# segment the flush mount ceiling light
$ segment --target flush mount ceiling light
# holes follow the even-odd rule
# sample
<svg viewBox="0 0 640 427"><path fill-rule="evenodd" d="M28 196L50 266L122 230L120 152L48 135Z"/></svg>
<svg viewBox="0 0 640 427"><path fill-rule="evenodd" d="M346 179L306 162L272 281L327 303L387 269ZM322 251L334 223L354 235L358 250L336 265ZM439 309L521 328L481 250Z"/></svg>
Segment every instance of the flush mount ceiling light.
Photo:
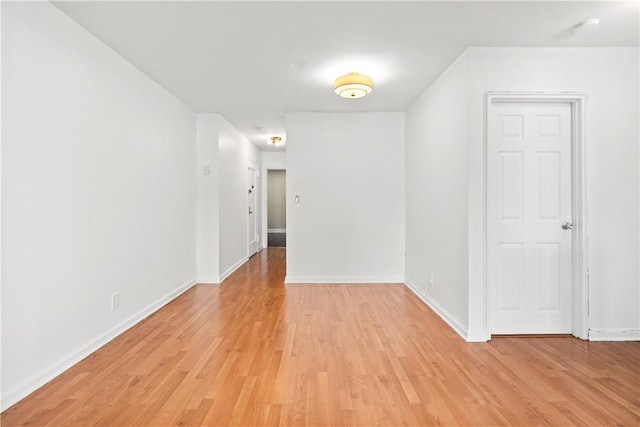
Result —
<svg viewBox="0 0 640 427"><path fill-rule="evenodd" d="M361 98L372 92L373 87L373 82L371 77L354 72L351 72L347 74L339 77L335 80L335 93L344 98Z"/></svg>
<svg viewBox="0 0 640 427"><path fill-rule="evenodd" d="M599 19L589 19L582 21L578 23L571 28L574 33L578 33L589 30L594 29L599 26Z"/></svg>
<svg viewBox="0 0 640 427"><path fill-rule="evenodd" d="M274 136L270 138L270 144L274 145L275 146L280 146L284 144L284 143L281 137L279 136Z"/></svg>

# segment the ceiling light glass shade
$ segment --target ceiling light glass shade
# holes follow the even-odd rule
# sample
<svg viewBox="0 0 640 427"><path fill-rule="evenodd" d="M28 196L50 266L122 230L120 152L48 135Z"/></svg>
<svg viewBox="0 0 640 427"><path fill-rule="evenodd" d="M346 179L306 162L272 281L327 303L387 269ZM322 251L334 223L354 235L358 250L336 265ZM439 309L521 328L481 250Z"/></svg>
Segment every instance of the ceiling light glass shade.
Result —
<svg viewBox="0 0 640 427"><path fill-rule="evenodd" d="M274 136L270 138L270 142L272 145L279 146L284 144L284 142L281 137L277 136Z"/></svg>
<svg viewBox="0 0 640 427"><path fill-rule="evenodd" d="M360 98L370 94L374 86L371 77L354 72L338 77L335 81L335 93L344 98Z"/></svg>

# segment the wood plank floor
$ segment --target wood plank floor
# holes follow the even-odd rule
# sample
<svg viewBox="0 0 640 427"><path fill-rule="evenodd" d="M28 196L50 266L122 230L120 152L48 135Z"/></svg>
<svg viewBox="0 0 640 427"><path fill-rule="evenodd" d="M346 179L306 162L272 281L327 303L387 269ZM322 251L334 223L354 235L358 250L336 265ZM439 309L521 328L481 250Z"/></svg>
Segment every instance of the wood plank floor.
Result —
<svg viewBox="0 0 640 427"><path fill-rule="evenodd" d="M306 426L499 425L639 425L640 365L640 343L588 343L568 337L532 338L497 338L488 343L467 344L401 284L352 285L283 285L285 249L273 248L260 252L220 286L202 285L194 288L0 415L2 426L25 425L115 426L224 425L258 426L267 425Z"/></svg>

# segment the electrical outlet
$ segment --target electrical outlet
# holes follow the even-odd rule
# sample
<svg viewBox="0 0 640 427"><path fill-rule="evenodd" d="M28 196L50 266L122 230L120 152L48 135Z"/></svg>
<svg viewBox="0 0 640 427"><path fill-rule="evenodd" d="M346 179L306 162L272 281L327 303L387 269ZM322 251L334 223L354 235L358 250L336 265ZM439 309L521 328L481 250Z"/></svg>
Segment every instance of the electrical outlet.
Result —
<svg viewBox="0 0 640 427"><path fill-rule="evenodd" d="M113 293L111 297L111 310L114 310L118 308L119 306L119 301L120 297L119 293Z"/></svg>
<svg viewBox="0 0 640 427"><path fill-rule="evenodd" d="M434 278L433 273L429 273L429 285L432 286L434 285Z"/></svg>

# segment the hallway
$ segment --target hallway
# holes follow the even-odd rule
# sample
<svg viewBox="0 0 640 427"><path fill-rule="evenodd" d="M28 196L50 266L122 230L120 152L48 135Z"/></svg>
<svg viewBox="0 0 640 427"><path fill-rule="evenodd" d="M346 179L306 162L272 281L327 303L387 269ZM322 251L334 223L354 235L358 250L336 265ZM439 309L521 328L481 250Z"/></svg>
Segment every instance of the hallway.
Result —
<svg viewBox="0 0 640 427"><path fill-rule="evenodd" d="M276 247L286 247L286 233L268 233L268 246L269 248Z"/></svg>
<svg viewBox="0 0 640 427"><path fill-rule="evenodd" d="M219 286L198 285L3 413L1 425L118 425L286 425L365 426L384 425L637 425L639 417L639 342L587 342L567 337L531 338L496 338L487 343L466 343L402 284L335 284L283 285L285 270L285 249L271 248L258 253Z"/></svg>

